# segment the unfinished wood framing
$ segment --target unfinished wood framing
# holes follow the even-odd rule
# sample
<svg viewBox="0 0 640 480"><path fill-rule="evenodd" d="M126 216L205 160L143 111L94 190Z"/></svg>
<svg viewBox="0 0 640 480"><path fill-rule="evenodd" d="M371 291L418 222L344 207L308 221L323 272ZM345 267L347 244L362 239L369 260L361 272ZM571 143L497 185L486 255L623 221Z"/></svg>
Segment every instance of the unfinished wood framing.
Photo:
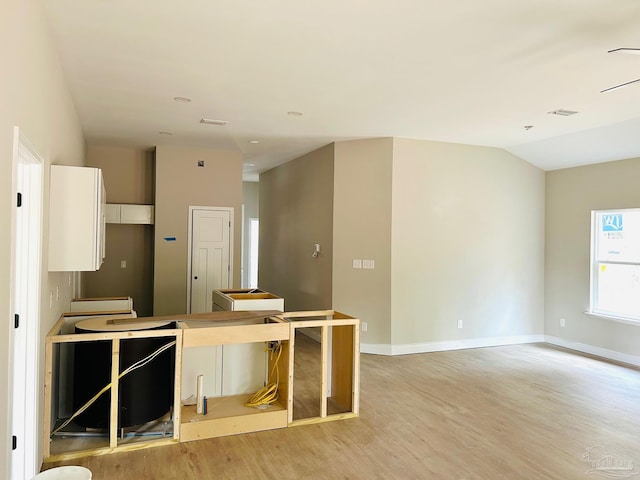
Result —
<svg viewBox="0 0 640 480"><path fill-rule="evenodd" d="M290 383L288 403L289 409L288 416L290 426L302 425L355 417L359 415L359 319L331 310L321 310L323 311L289 312L283 314L279 317L288 321L290 329ZM318 417L304 418L293 418L293 408L295 392L295 386L293 380L293 373L295 353L295 333L298 328L319 327L321 331L321 360L320 413ZM330 403L339 406L339 411L335 413L330 412L329 407Z"/></svg>
<svg viewBox="0 0 640 480"><path fill-rule="evenodd" d="M258 312L217 312L203 314L124 319L123 328L130 322L176 321L176 328L163 330L114 331L95 333L59 334L65 324L63 316L50 331L45 344L45 394L44 457L47 462L66 460L83 456L134 450L156 445L202 439L356 417L359 409L359 319L331 310L283 313L270 311ZM111 389L109 446L51 455L51 450L53 377L53 346L59 344L102 340L111 342ZM172 414L173 420L173 437L124 444L118 442L118 394L120 383L119 363L121 339L175 337L175 378ZM269 358L268 373L277 367L279 399L273 404L263 409L245 407L248 395L208 398L208 411L206 415L196 413L195 406L181 406L182 358L184 348L255 342L280 342L281 356ZM321 327L321 383L320 416L293 420L295 334L298 328ZM341 410L335 414L329 407L331 401L341 405Z"/></svg>
<svg viewBox="0 0 640 480"><path fill-rule="evenodd" d="M45 385L44 389L45 397L43 452L44 462L50 462L73 458L140 449L155 445L166 444L168 439L173 444L179 439L177 435L179 416L174 417L174 437L139 441L123 445L118 442L118 393L120 385L120 340L125 339L165 337L169 338L173 337L175 341L175 365L181 365L182 330L178 328L159 330L147 330L118 332L82 333L59 335L60 331L64 325L65 315L63 315L48 334L45 343ZM110 394L109 423L109 434L108 447L92 448L52 455L51 449L52 433L54 425L53 410L53 346L56 344L86 342L94 341L111 341L111 367L109 392L102 395ZM180 385L176 381L174 400L180 396ZM174 412L180 412L175 407Z"/></svg>

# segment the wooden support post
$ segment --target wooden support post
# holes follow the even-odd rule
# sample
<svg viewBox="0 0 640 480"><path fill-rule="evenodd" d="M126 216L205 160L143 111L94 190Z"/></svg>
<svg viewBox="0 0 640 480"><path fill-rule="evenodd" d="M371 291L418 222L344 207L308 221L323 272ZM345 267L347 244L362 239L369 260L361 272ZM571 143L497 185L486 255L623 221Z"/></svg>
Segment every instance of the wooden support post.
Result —
<svg viewBox="0 0 640 480"><path fill-rule="evenodd" d="M119 361L120 339L116 338L112 340L111 388L110 429L110 448L114 449L117 447L119 408L118 395L119 397Z"/></svg>
<svg viewBox="0 0 640 480"><path fill-rule="evenodd" d="M353 356L354 354L353 363L353 400L352 411L354 415L359 416L360 379L360 321L353 325Z"/></svg>
<svg viewBox="0 0 640 480"><path fill-rule="evenodd" d="M293 423L293 414L294 404L293 400L294 392L294 369L295 347L295 336L296 330L293 323L289 323L289 327L290 331L289 340L288 369L287 375L288 391L287 400L288 424Z"/></svg>
<svg viewBox="0 0 640 480"><path fill-rule="evenodd" d="M328 398L327 394L328 386L328 358L329 342L328 331L329 327L326 325L321 326L321 393L320 418L326 418L327 414Z"/></svg>
<svg viewBox="0 0 640 480"><path fill-rule="evenodd" d="M282 351L278 361L279 377L278 391L279 399L278 401L284 409L288 409L289 389L291 384L289 379L290 363L289 365L290 357L290 346L289 341L282 341L281 347ZM271 370L271 364L269 367L269 373Z"/></svg>
<svg viewBox="0 0 640 480"><path fill-rule="evenodd" d="M43 454L44 458L50 457L52 424L52 400L53 390L52 386L53 376L53 344L48 336L45 340L45 367L44 390L44 421Z"/></svg>
<svg viewBox="0 0 640 480"><path fill-rule="evenodd" d="M178 441L180 436L181 416L181 388L182 380L181 382L182 360L182 330L176 333L175 341L176 339L175 352L175 374L174 389L173 412L173 438Z"/></svg>

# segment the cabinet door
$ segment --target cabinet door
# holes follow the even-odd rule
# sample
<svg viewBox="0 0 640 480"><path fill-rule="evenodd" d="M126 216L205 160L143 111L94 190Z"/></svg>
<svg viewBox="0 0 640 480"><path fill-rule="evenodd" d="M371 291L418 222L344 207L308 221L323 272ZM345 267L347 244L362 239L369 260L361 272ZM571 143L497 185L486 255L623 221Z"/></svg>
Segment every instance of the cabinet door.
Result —
<svg viewBox="0 0 640 480"><path fill-rule="evenodd" d="M101 170L96 168L52 165L50 172L50 202L49 237L49 271L94 271L100 268L104 255L104 237L105 225L104 202L105 196Z"/></svg>

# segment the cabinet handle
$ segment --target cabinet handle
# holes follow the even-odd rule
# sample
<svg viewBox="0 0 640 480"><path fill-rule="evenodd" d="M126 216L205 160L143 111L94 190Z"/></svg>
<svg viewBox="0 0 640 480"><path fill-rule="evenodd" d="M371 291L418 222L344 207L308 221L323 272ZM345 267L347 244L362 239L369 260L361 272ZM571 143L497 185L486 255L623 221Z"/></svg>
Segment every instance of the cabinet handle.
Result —
<svg viewBox="0 0 640 480"><path fill-rule="evenodd" d="M196 280L199 278L196 276L194 276L194 279Z"/></svg>

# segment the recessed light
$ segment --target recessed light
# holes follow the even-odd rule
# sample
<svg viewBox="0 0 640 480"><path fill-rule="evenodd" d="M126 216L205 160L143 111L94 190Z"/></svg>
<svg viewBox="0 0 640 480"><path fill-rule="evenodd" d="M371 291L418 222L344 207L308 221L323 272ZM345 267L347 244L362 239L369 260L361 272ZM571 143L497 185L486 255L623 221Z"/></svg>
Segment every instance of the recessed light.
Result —
<svg viewBox="0 0 640 480"><path fill-rule="evenodd" d="M255 165L255 163L246 163L245 166L248 167L254 167Z"/></svg>
<svg viewBox="0 0 640 480"><path fill-rule="evenodd" d="M159 134L162 135L166 135L168 136L173 135L172 132L168 131L160 131Z"/></svg>
<svg viewBox="0 0 640 480"><path fill-rule="evenodd" d="M259 140L249 140L248 143L254 144L258 144L260 143Z"/></svg>
<svg viewBox="0 0 640 480"><path fill-rule="evenodd" d="M189 103L193 100L192 99L188 97L176 96L178 97L174 97L174 101L182 103Z"/></svg>
<svg viewBox="0 0 640 480"><path fill-rule="evenodd" d="M303 114L302 112L296 111L290 111L286 113L290 116L302 116Z"/></svg>
<svg viewBox="0 0 640 480"><path fill-rule="evenodd" d="M205 124L222 126L227 125L228 121L203 118L200 121L200 123Z"/></svg>
<svg viewBox="0 0 640 480"><path fill-rule="evenodd" d="M578 113L580 112L563 109L559 109L552 111L548 112L548 114L556 115L561 116L570 116Z"/></svg>

